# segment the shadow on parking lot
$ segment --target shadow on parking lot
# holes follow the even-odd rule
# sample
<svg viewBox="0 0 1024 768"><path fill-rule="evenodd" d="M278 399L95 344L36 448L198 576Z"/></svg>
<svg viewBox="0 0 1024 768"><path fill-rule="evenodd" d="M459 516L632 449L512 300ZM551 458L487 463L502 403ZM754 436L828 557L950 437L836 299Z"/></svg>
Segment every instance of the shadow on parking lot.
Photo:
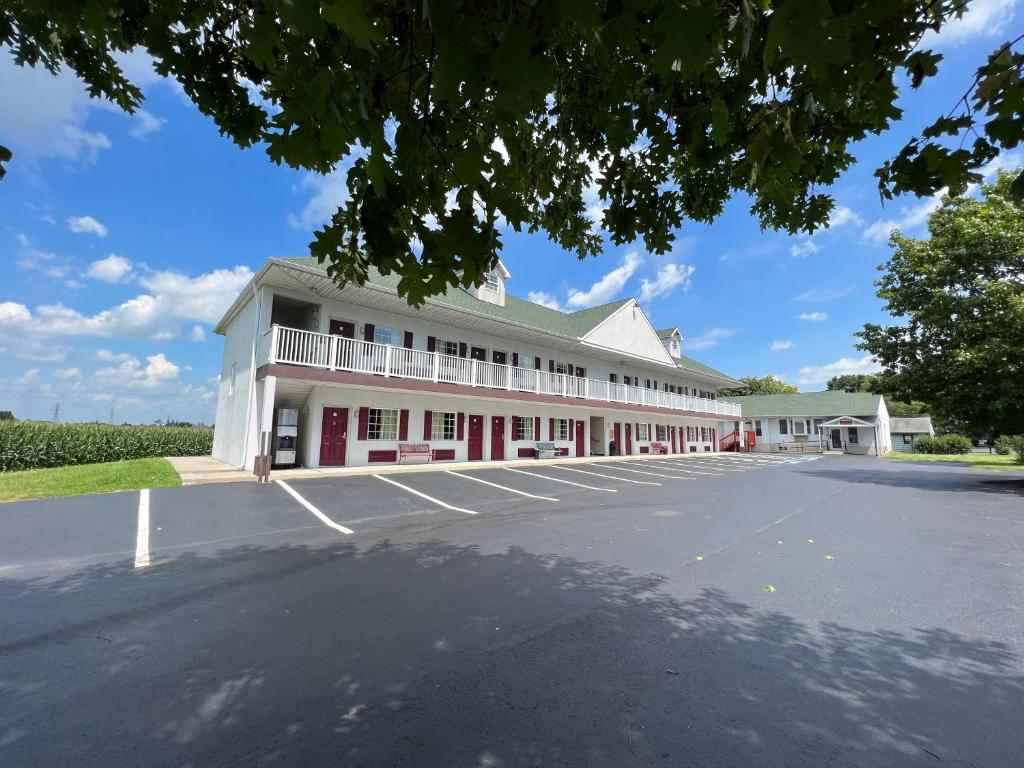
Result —
<svg viewBox="0 0 1024 768"><path fill-rule="evenodd" d="M1014 476L1014 472L1006 472L1007 477L997 477L957 465L929 465L924 466L886 465L880 468L838 469L833 467L805 468L801 473L828 479L847 482L926 490L953 492L982 492L1024 496L1024 473Z"/></svg>
<svg viewBox="0 0 1024 768"><path fill-rule="evenodd" d="M59 579L0 579L0 613L12 619L0 628L0 751L7 765L52 764L54 756L74 752L76 765L114 765L144 753L146 765L195 764L538 766L653 764L871 766L954 764L1007 765L1017 763L1024 692L1020 658L1003 644L932 628L900 633L829 624L811 626L710 588L690 600L672 596L658 576L639 576L619 568L515 549L493 553L436 541L406 545L236 548L212 558L190 556L141 574L126 565L99 565Z"/></svg>

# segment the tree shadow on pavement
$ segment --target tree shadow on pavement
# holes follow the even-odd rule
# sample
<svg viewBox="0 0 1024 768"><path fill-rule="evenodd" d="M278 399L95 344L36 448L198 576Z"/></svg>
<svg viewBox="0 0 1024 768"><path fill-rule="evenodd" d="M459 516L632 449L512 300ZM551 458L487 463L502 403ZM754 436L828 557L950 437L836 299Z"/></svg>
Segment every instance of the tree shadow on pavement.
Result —
<svg viewBox="0 0 1024 768"><path fill-rule="evenodd" d="M900 634L831 624L811 626L708 588L690 600L673 597L659 576L513 548L497 552L435 541L404 545L234 548L213 557L186 556L141 573L126 563L93 566L63 578L0 578L0 763L7 765L120 765L488 766L761 765L817 766L1006 766L1019 763L1024 689L1020 659L1008 646L931 627Z"/></svg>
<svg viewBox="0 0 1024 768"><path fill-rule="evenodd" d="M1024 473L1019 473L1020 477L1014 477L1012 472L1004 472L1005 477L995 477L991 474L959 466L941 465L929 465L925 467L918 466L893 468L889 466L879 469L860 468L856 469L816 468L802 468L801 473L832 480L852 483L945 492L977 492L1024 496Z"/></svg>

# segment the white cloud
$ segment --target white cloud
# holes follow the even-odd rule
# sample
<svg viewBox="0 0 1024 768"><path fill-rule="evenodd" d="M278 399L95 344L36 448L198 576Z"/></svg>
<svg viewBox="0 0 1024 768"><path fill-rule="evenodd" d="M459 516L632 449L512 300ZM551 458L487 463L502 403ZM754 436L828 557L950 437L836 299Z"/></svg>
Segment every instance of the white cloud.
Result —
<svg viewBox="0 0 1024 768"><path fill-rule="evenodd" d="M55 378L62 379L80 379L82 375L81 370L75 366L70 368L58 369L53 370L52 374Z"/></svg>
<svg viewBox="0 0 1024 768"><path fill-rule="evenodd" d="M831 301L845 296L852 292L855 287L851 285L844 288L818 287L809 289L798 295L792 298L793 302L815 303Z"/></svg>
<svg viewBox="0 0 1024 768"><path fill-rule="evenodd" d="M882 369L872 356L868 354L861 358L842 358L828 365L805 367L800 369L797 378L797 384L813 384L822 383L835 376L854 374L867 374L876 373Z"/></svg>
<svg viewBox="0 0 1024 768"><path fill-rule="evenodd" d="M626 283L642 263L642 258L638 252L631 251L626 253L619 265L596 282L588 290L571 289L566 300L567 306L576 310L595 306L609 302L622 291Z"/></svg>
<svg viewBox="0 0 1024 768"><path fill-rule="evenodd" d="M686 350L699 350L712 348L717 346L724 340L733 337L739 332L737 329L723 328L713 328L704 333L694 337L687 338L684 342L684 346Z"/></svg>
<svg viewBox="0 0 1024 768"><path fill-rule="evenodd" d="M196 325L188 332L188 340L195 342L203 342L206 337L206 332L202 326Z"/></svg>
<svg viewBox="0 0 1024 768"><path fill-rule="evenodd" d="M770 349L772 351L783 351L791 349L796 345L792 340L775 340L771 342Z"/></svg>
<svg viewBox="0 0 1024 768"><path fill-rule="evenodd" d="M165 383L175 381L179 378L180 367L168 360L163 352L146 357L148 364L144 369L136 358L130 356L118 366L100 369L94 374L97 378L109 380L115 386L153 388Z"/></svg>
<svg viewBox="0 0 1024 768"><path fill-rule="evenodd" d="M288 215L288 223L294 228L304 230L316 229L329 221L339 206L344 203L348 196L346 181L347 170L338 169L326 175L308 174L303 178L300 186L302 190L312 190L312 196L303 209L298 215L292 214Z"/></svg>
<svg viewBox="0 0 1024 768"><path fill-rule="evenodd" d="M690 284L690 279L696 269L691 265L685 265L681 266L674 262L670 262L659 269L656 278L652 280L644 278L641 283L639 300L644 303L667 295L680 285L687 289Z"/></svg>
<svg viewBox="0 0 1024 768"><path fill-rule="evenodd" d="M121 362L133 359L131 355L127 353L115 353L109 350L101 348L97 350L95 355L97 360L112 362Z"/></svg>
<svg viewBox="0 0 1024 768"><path fill-rule="evenodd" d="M798 315L799 319L807 321L820 322L828 320L828 316L827 312L817 311L812 312L805 312Z"/></svg>
<svg viewBox="0 0 1024 768"><path fill-rule="evenodd" d="M110 283L116 283L121 281L132 272L132 261L112 253L106 257L92 262L86 272L86 276Z"/></svg>
<svg viewBox="0 0 1024 768"><path fill-rule="evenodd" d="M36 306L34 313L25 305L12 302L0 303L0 332L33 334L39 336L84 336L169 339L180 334L182 323L188 321L210 323L218 319L253 275L247 267L239 266L232 269L222 269L194 277L171 271L155 272L139 280L152 293L139 295L116 306L89 316L61 304Z"/></svg>
<svg viewBox="0 0 1024 768"><path fill-rule="evenodd" d="M864 222L862 217L852 209L846 206L836 206L831 213L828 225L828 229L835 229L850 224L861 226Z"/></svg>
<svg viewBox="0 0 1024 768"><path fill-rule="evenodd" d="M901 207L897 217L876 220L863 231L863 238L868 242L875 245L885 245L888 241L892 230L897 229L903 232L912 231L926 224L929 216L941 206L942 197L946 194L946 190L942 190L934 195L918 203L912 205Z"/></svg>
<svg viewBox="0 0 1024 768"><path fill-rule="evenodd" d="M128 132L132 137L141 139L152 133L159 131L166 120L156 116L144 109L139 108L132 117L134 123Z"/></svg>
<svg viewBox="0 0 1024 768"><path fill-rule="evenodd" d="M74 233L81 233L92 234L101 237L105 237L108 232L107 228L94 217L86 215L87 216L73 216L67 219L68 229Z"/></svg>
<svg viewBox="0 0 1024 768"><path fill-rule="evenodd" d="M558 299L554 296L545 292L539 291L530 291L528 294L528 300L535 303L552 309L559 310L561 309Z"/></svg>
<svg viewBox="0 0 1024 768"><path fill-rule="evenodd" d="M56 253L44 251L35 247L24 234L17 234L18 246L16 264L21 270L37 272L56 279L65 278L71 270L71 266L66 261L61 259Z"/></svg>
<svg viewBox="0 0 1024 768"><path fill-rule="evenodd" d="M1002 34L1013 17L1013 13L1017 0L974 0L967 5L966 13L959 19L954 19L943 26L939 33L928 32L923 38L921 46L952 47L967 43L977 39L997 37Z"/></svg>
<svg viewBox="0 0 1024 768"><path fill-rule="evenodd" d="M801 258L817 252L821 249L809 238L808 238L790 246L790 253L793 258Z"/></svg>

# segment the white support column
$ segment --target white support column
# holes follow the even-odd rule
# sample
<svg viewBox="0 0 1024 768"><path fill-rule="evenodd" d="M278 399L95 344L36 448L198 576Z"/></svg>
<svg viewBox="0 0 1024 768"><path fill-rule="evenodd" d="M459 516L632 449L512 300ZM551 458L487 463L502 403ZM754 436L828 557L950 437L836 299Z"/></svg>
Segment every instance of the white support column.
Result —
<svg viewBox="0 0 1024 768"><path fill-rule="evenodd" d="M432 355L432 378L435 383L439 381L439 353L435 352Z"/></svg>
<svg viewBox="0 0 1024 768"><path fill-rule="evenodd" d="M383 375L386 377L390 377L390 372L391 356L392 348L390 344L385 346L384 363L384 370Z"/></svg>
<svg viewBox="0 0 1024 768"><path fill-rule="evenodd" d="M328 368L332 371L336 370L338 336L334 335L329 336L328 353L329 356L328 361Z"/></svg>

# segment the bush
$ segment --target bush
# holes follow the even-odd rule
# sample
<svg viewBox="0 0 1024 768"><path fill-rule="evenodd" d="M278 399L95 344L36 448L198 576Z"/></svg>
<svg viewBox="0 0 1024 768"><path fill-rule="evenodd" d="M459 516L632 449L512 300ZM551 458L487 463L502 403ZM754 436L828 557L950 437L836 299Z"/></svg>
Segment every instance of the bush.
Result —
<svg viewBox="0 0 1024 768"><path fill-rule="evenodd" d="M1014 436L1002 435L995 439L994 444L995 452L1000 455L1009 455L1009 454L1013 447Z"/></svg>
<svg viewBox="0 0 1024 768"><path fill-rule="evenodd" d="M1020 464L1024 464L1024 435L1016 435L1011 438L1011 445L1015 455L1015 461Z"/></svg>
<svg viewBox="0 0 1024 768"><path fill-rule="evenodd" d="M213 431L205 428L178 428L174 427L89 424L53 424L45 422L18 422L2 421L0 425L0 472L166 456L206 455L212 452Z"/></svg>
<svg viewBox="0 0 1024 768"><path fill-rule="evenodd" d="M962 435L951 434L935 437L923 435L915 440L914 451L917 453L946 455L951 454L966 454L970 452L972 447L970 439Z"/></svg>

